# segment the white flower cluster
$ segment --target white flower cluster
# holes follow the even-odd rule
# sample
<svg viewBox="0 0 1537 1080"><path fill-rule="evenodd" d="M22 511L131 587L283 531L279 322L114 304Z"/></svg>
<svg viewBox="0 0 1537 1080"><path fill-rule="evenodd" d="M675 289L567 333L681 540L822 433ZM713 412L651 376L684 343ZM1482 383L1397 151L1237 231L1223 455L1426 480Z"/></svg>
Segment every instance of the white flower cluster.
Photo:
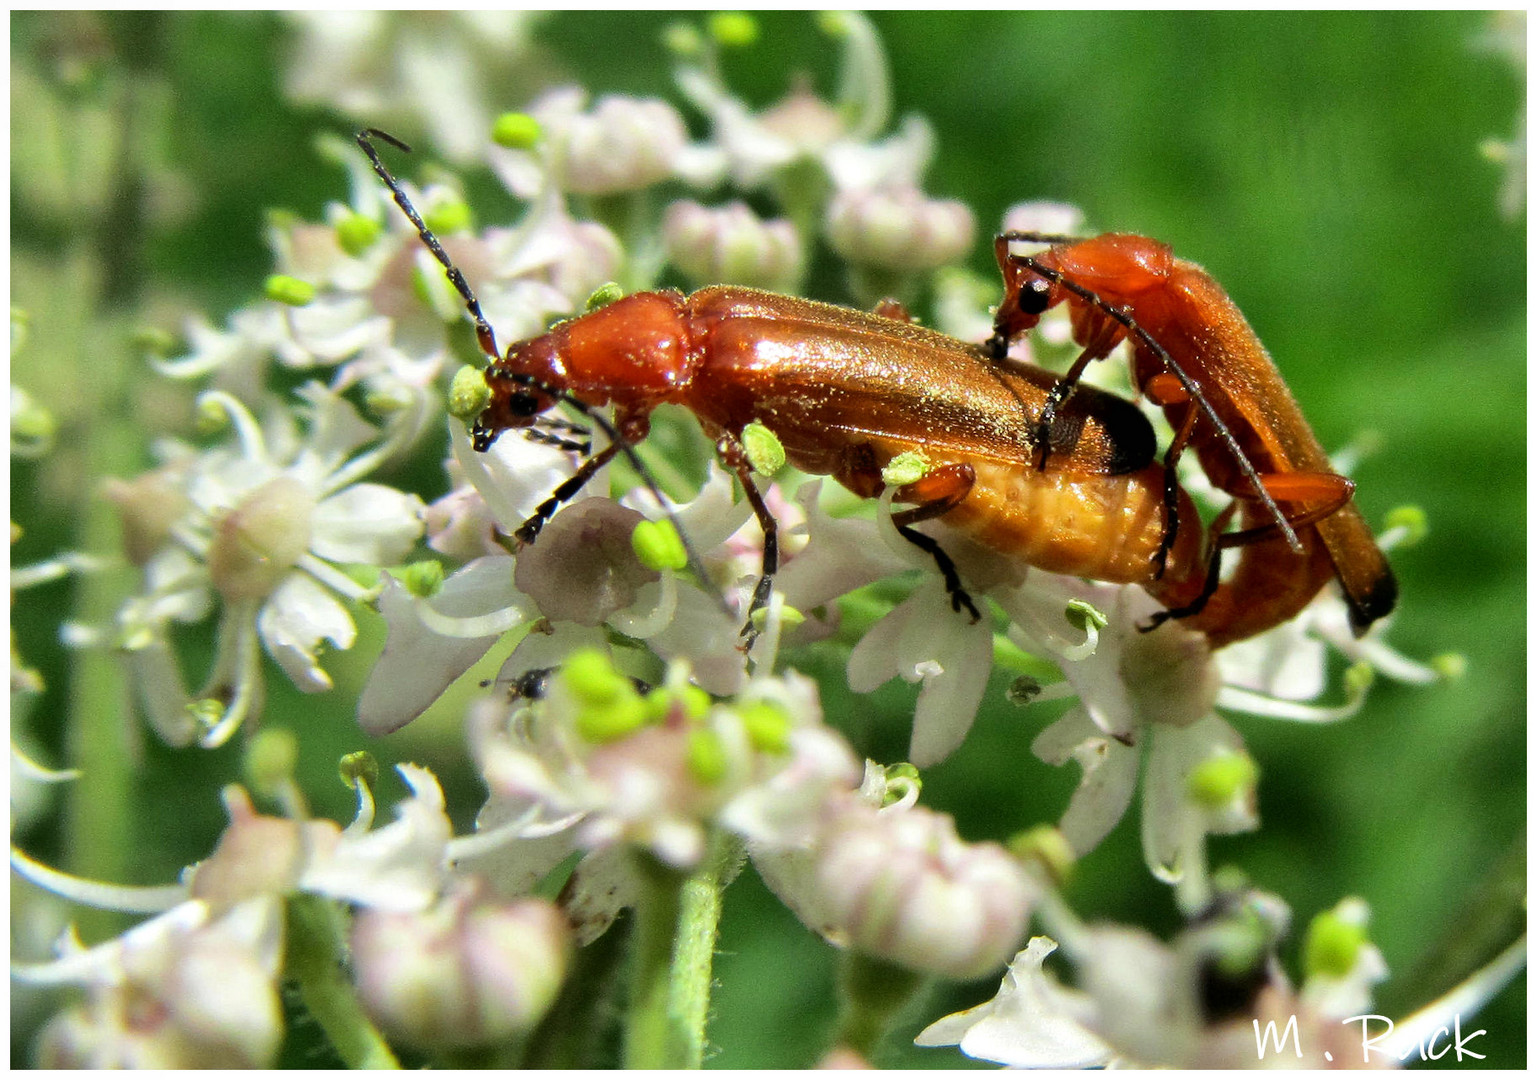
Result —
<svg viewBox="0 0 1537 1080"><path fill-rule="evenodd" d="M1326 1004L1289 988L1270 966L1283 921L1258 893L1224 894L1206 868L1206 837L1257 828L1257 768L1221 708L1307 721L1340 719L1360 701L1322 708L1328 646L1389 677L1426 682L1434 673L1348 631L1342 601L1327 591L1293 623L1219 653L1176 623L1142 632L1157 606L1144 592L1033 571L939 524L928 527L990 617L967 621L932 558L897 532L888 493L871 517L847 516L823 479L786 479L763 494L780 524L780 569L748 663L740 628L763 558L762 532L718 465L692 500L671 504L652 485L615 497L607 468L564 503L529 546L510 539L574 470L589 432L576 417L534 439L501 438L482 454L459 419L449 420L449 493L431 503L368 478L419 446L466 335L462 298L351 145L334 145L354 190L319 223L273 220L274 271L264 299L234 314L223 331L194 320L187 354L158 365L165 375L211 380L199 403L211 442L162 441L158 469L107 485L142 584L110 628L77 628L77 641L111 644L125 658L143 714L168 745L218 747L262 712L262 650L306 693L331 689L321 653L354 645L353 603L382 615L389 638L355 711L363 733L386 736L418 717L511 630L522 637L469 718L469 753L489 795L470 833L455 837L436 778L422 767L399 767L412 792L393 824L375 829L369 783L350 827L312 818L289 796L282 817L259 814L243 788L226 792L229 823L216 850L167 893L100 892L14 856L18 871L67 896L162 913L116 940L17 970L25 982L85 986L86 1002L57 1017L42 1037L45 1064L218 1067L270 1065L281 1038L281 940L298 932L298 902L321 898L352 910L350 978L369 1015L394 1039L424 1048L469 1048L527 1035L556 998L571 953L644 897L648 872L695 873L721 836L740 846L788 907L829 942L921 972L965 980L998 970L1040 915L1080 966L1080 987L1065 990L1041 966L1055 944L1038 936L1017 956L996 1001L932 1025L919 1040L1013 1065L1233 1064L1233 1033L1198 995L1212 966L1240 954L1255 1015L1361 1006L1381 960L1364 940L1330 976L1350 991ZM469 134L440 106L428 117L459 162L479 154L527 210L516 226L477 228L452 182L402 188L470 283L504 347L577 312L603 282L650 287L665 261L688 280L796 289L820 241L876 296L968 253L975 228L970 210L920 191L934 136L916 116L888 135L889 94L878 42L862 17L835 12L824 25L844 46L846 100L830 104L805 89L756 112L730 92L719 72L717 36L675 35L681 91L710 124L698 143L672 104L561 89ZM907 570L919 581L849 648L848 684L863 693L897 677L919 685L909 757L918 768L940 763L967 738L997 656L1023 650L1062 675L1036 697L1074 701L1033 743L1042 762L1079 765L1083 776L1054 833L1058 863L1088 854L1122 818L1141 787L1142 848L1150 871L1174 886L1193 927L1169 946L1127 928L1081 928L1066 913L1043 851L962 842L951 818L914 804L918 787L901 771L865 763L823 716L814 683L776 665L780 650L839 633L838 599ZM293 92L333 100L366 56L336 17L308 16ZM760 220L740 198L714 206L680 197L621 244L619 202L658 186L729 186L780 205L784 217ZM472 52L473 42L449 32L405 50L382 96L356 99L363 110L410 97L431 57ZM187 690L172 631L216 617L216 656L200 690ZM636 535L670 521L698 559L654 559ZM945 323L988 333L986 304L955 289ZM1071 207L1021 207L1009 223L1069 222ZM269 390L273 374L322 373L285 398ZM558 907L529 895L569 870ZM408 561L420 540L458 568ZM485 19L486 32L521 41L521 23ZM157 1022L133 1021L148 1000Z"/></svg>

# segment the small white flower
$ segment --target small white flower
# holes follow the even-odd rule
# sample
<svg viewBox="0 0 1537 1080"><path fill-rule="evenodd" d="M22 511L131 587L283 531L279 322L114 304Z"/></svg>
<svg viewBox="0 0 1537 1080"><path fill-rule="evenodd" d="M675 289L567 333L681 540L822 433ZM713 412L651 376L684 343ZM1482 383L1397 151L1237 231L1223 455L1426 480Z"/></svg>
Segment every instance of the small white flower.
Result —
<svg viewBox="0 0 1537 1080"><path fill-rule="evenodd" d="M324 103L364 123L384 125L405 116L424 122L438 150L455 162L466 163L485 148L494 108L487 93L505 94L529 63L532 53L531 31L538 14L497 10L409 12L299 10L286 13L299 34L286 71L285 91L294 101Z"/></svg>
<svg viewBox="0 0 1537 1080"><path fill-rule="evenodd" d="M565 87L548 92L530 106L528 112L539 124L541 144L533 151L506 151L507 156L536 155L558 190L577 195L603 196L645 188L673 176L689 142L682 117L673 106L661 100L605 95L587 110L587 92L576 87ZM526 167L509 163L518 178Z"/></svg>
<svg viewBox="0 0 1537 1080"><path fill-rule="evenodd" d="M217 393L207 399L234 424L237 443L195 455L185 454L154 482L140 480L110 492L129 526L130 552L144 567L146 590L118 611L118 639L138 684L140 698L162 738L179 746L196 737L203 746L220 745L258 708L262 693L258 644L308 693L329 689L332 681L317 662L323 643L349 649L356 635L352 617L334 595L358 601L366 591L339 570L338 563L386 564L402 560L421 533L423 508L416 497L359 479L393 452L412 424L404 416L383 436L341 398L312 383L299 390L310 421L302 439L285 411L273 407L264 429L230 396ZM166 639L170 622L201 619L213 593L222 601L215 668L198 698L217 704L217 715L203 715L201 730L185 708L189 700Z"/></svg>
<svg viewBox="0 0 1537 1080"><path fill-rule="evenodd" d="M364 691L358 717L365 730L378 735L398 729L421 712L489 649L501 633L544 615L558 624L605 625L646 643L663 659L687 659L697 684L714 693L731 694L741 687L744 676L737 617L724 611L712 581L703 588L669 570L649 571L636 562L628 537L615 531L620 521L638 522L639 514L602 496L602 474L556 513L539 537L515 558L504 553L485 556L449 576L433 597L415 597L387 580L380 608L389 625L389 642ZM466 552L477 545L504 552L493 537L510 537L573 468L570 455L544 444L504 436L486 454L472 451L462 425L454 422L456 461L474 491L461 488L438 505L441 543ZM656 519L675 512L681 532L703 551L715 549L751 515L746 505L731 502L729 480L720 471L690 504L664 510L646 493L628 498L646 518ZM557 666L564 653L550 654L543 663L526 663L519 646L502 673L512 679L533 667ZM589 642L584 638L570 638L570 649Z"/></svg>
<svg viewBox="0 0 1537 1080"><path fill-rule="evenodd" d="M13 964L12 977L36 985L78 985L87 989L86 1001L57 1015L38 1036L38 1064L45 1068L264 1068L273 1066L284 1033L277 985L282 955L281 904L272 896L259 896L225 909L197 900L187 901L111 940L87 950L65 941L60 959L44 964Z"/></svg>
<svg viewBox="0 0 1537 1080"><path fill-rule="evenodd" d="M898 272L918 272L933 269L963 257L971 248L976 220L968 206L958 201L929 199L915 188L886 187L869 189L850 189L835 196L826 210L825 228L831 248L851 264Z"/></svg>
<svg viewBox="0 0 1537 1080"><path fill-rule="evenodd" d="M851 790L859 779L858 763L840 735L822 726L813 683L799 676L756 677L735 700L714 705L675 668L665 685L642 698L593 651L563 654L552 641L547 651L531 652L523 662L561 655L568 666L548 680L548 696L538 702L484 703L472 717L472 747L491 796L478 821L479 835L456 844L455 866L484 875L502 895L524 891L570 852L583 853L571 893L581 941L594 938L633 897L635 886L624 850L642 849L665 863L685 870L703 858L709 828L718 826L754 842L778 847L803 843L814 832L828 800Z"/></svg>
<svg viewBox="0 0 1537 1080"><path fill-rule="evenodd" d="M419 911L435 901L446 885L447 851L451 830L439 784L430 771L410 764L397 767L413 794L396 807L397 821L377 829L372 828L372 802L365 789L360 791L360 814L346 830L326 819L297 820L258 814L244 790L233 785L223 793L230 822L213 854L195 867L190 880L192 896L224 905L264 893L309 892L387 911Z"/></svg>

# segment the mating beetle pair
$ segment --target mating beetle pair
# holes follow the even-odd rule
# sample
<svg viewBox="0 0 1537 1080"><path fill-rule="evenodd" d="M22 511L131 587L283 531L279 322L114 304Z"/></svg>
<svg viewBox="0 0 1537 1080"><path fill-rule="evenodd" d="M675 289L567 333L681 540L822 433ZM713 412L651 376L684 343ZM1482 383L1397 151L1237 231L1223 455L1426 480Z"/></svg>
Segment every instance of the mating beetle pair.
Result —
<svg viewBox="0 0 1537 1080"><path fill-rule="evenodd" d="M832 476L859 496L880 495L884 467L900 453L919 451L936 466L893 493L897 530L936 559L957 610L979 615L947 554L914 524L941 517L991 549L1049 571L1144 587L1166 607L1152 625L1174 617L1218 647L1266 631L1299 613L1332 577L1339 581L1358 634L1394 608L1397 583L1352 499L1352 482L1336 474L1273 363L1236 306L1208 275L1158 242L1122 233L1084 239L1006 232L995 241L1006 290L989 343L974 346L913 324L898 304L884 304L876 314L739 287L635 293L501 351L473 293L380 158L371 140L399 141L371 128L356 139L466 303L491 366L484 374L493 397L471 430L475 446L484 451L505 430L543 431L556 404L570 404L610 436L515 534L531 543L543 524L606 463L647 436L651 411L668 402L690 409L736 473L766 537L761 572L747 615L766 603L778 562L777 523L754 483L740 437L747 424L759 421L780 439L789 462L806 473ZM1068 305L1081 356L1063 377L1006 359L1007 344L1060 302ZM1133 346L1133 384L1164 410L1176 434L1160 463L1150 423L1131 402L1077 383L1084 369L1128 338ZM1190 526L1200 520L1176 477L1175 462L1189 447L1213 485L1234 498L1209 529ZM1223 552L1238 548L1239 561L1227 581L1218 576ZM1014 243L1049 243L1039 255L1015 254Z"/></svg>

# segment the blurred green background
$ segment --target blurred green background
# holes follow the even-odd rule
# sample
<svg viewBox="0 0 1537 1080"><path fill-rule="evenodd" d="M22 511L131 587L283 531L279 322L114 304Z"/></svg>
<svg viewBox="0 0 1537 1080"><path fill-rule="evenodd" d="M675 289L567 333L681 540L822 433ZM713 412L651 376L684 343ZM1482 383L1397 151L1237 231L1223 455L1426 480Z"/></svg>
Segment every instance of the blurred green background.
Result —
<svg viewBox="0 0 1537 1080"><path fill-rule="evenodd" d="M1387 638L1416 659L1452 651L1467 657L1465 678L1423 690L1379 683L1355 720L1320 729L1235 717L1262 770L1260 833L1215 842L1213 861L1235 863L1291 904L1299 926L1346 894L1366 897L1393 977L1378 996L1379 1011L1400 1016L1439 993L1505 940L1524 913L1479 900L1480 890L1525 854L1525 209L1501 213L1508 172L1479 153L1483 142L1514 136L1525 91L1524 70L1492 44L1496 22L1487 14L1350 14L875 14L889 54L896 117L922 112L938 136L928 191L968 202L979 216L973 268L991 272L986 234L1012 202L1050 197L1082 206L1091 227L1152 234L1207 268L1245 310L1328 448L1373 431L1381 449L1357 468L1358 503L1377 527L1391 508L1416 503L1429 515L1429 537L1393 557L1404 600ZM17 565L111 534L88 478L142 469L146 448L113 417L182 419L180 403L133 361L128 336L144 324L178 333L184 312L204 310L215 323L256 296L272 262L263 242L264 213L282 207L316 219L327 199L345 198L345 177L315 154L316 134L348 131L359 119L285 102L280 74L292 49L292 29L274 14L30 13L12 15L12 298L31 318L11 379L58 412L63 438L48 460L12 464L12 518L26 530L12 552ZM793 921L749 872L728 894L711 1031L715 1067L808 1066L831 1019L833 953ZM235 775L238 748L207 754L147 747L126 793L137 812L92 823L89 805L115 805L86 780L72 792L64 827L47 817L16 837L33 854L118 880L159 883L207 851L222 825L216 790ZM955 814L967 838L999 837L1059 815L1077 777L1037 762L1027 748L1052 713L1006 707L1000 677L966 746L925 778L924 801ZM659 39L668 15L559 13L537 24L538 53L482 93L494 111L526 105L536 84L571 77L593 90L664 96L680 104ZM76 717L87 708L120 730L121 696L93 697L55 641L60 614L110 611L111 581L84 590L67 582L17 596L17 644L50 685L25 722L48 761L70 763L125 750ZM336 754L364 745L350 712L375 644L328 660L339 690L306 700L270 677L268 721L293 725L312 763L317 809L344 818L350 800L333 778ZM803 70L826 96L836 89L836 50L803 14L762 14L757 45L725 55L726 80L757 106L776 101ZM1174 930L1172 898L1142 867L1133 813L1081 867L1070 896L1080 912ZM901 685L858 699L847 692L837 655L810 649L790 659L823 677L825 710L874 758L904 756L914 694ZM385 763L418 759L443 774L461 830L479 798L451 723L372 746ZM1525 1063L1525 980L1519 980L1480 1016L1482 1067ZM910 1027L991 996L996 983L936 989ZM516 207L486 174L465 175L481 223L508 221ZM894 1038L881 1064L946 1067L968 1064L954 1051L917 1051ZM95 829L112 834L90 859L72 855L70 839ZM434 496L443 481L426 473L386 478ZM23 1012L12 1030L19 1062L35 1015ZM394 116L379 118L409 139L422 134ZM136 184L107 198L115 174Z"/></svg>

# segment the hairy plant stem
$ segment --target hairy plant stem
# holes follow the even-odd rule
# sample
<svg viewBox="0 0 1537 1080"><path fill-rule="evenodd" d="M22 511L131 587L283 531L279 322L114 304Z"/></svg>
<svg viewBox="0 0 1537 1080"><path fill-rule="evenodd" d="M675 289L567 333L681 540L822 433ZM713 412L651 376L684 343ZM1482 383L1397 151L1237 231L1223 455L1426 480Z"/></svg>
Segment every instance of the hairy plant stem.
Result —
<svg viewBox="0 0 1537 1080"><path fill-rule="evenodd" d="M332 902L319 897L301 894L290 897L286 905L285 974L296 981L304 1004L349 1069L397 1069L401 1066L382 1035L366 1016L339 962L343 949L342 914Z"/></svg>
<svg viewBox="0 0 1537 1080"><path fill-rule="evenodd" d="M646 883L637 906L631 960L631 993L623 1061L628 1068L699 1068L703 1060L713 961L723 885L733 877L743 855L736 839L716 833L701 864L687 877L642 855L642 875Z"/></svg>

